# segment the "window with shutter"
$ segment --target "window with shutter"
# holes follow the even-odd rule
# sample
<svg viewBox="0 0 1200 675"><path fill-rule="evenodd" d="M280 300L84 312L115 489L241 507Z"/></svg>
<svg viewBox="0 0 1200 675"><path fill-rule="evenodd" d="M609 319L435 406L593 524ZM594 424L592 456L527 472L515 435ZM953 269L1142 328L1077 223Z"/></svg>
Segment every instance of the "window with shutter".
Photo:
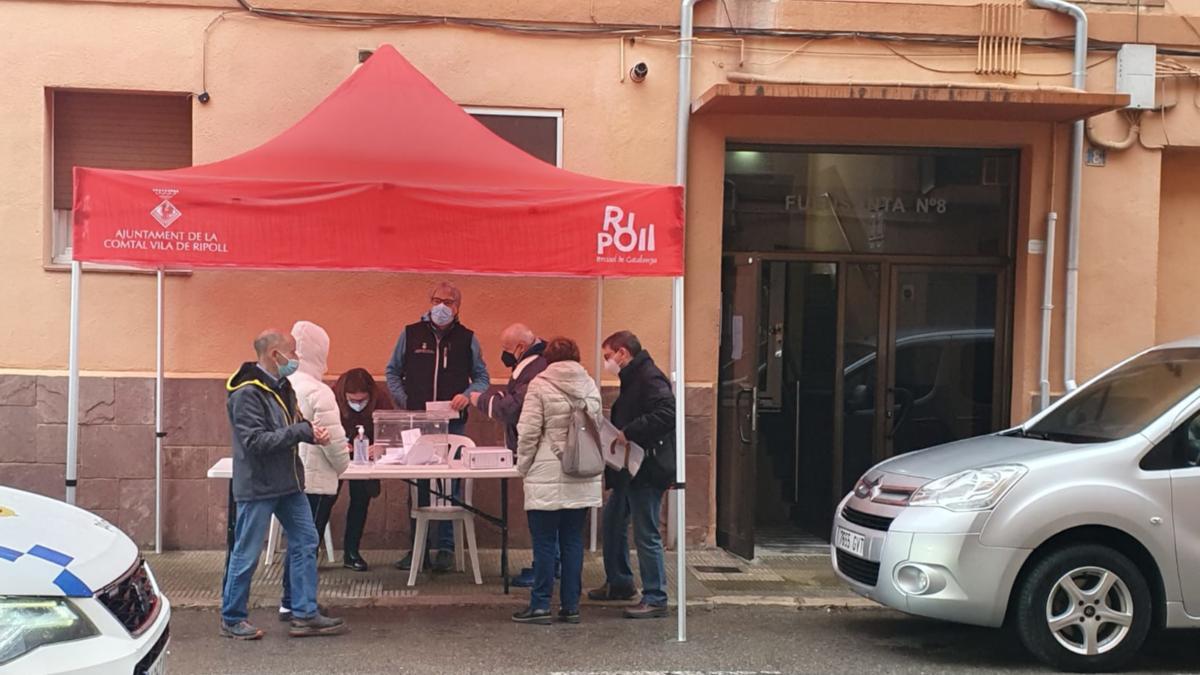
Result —
<svg viewBox="0 0 1200 675"><path fill-rule="evenodd" d="M465 110L495 134L524 151L555 166L561 166L562 112L557 110L522 109L516 108L477 108L469 107Z"/></svg>
<svg viewBox="0 0 1200 675"><path fill-rule="evenodd" d="M169 169L192 165L192 105L189 95L171 94L53 90L50 95L52 135L53 263L69 262L71 257L71 212L73 200L72 170L76 166L122 169Z"/></svg>

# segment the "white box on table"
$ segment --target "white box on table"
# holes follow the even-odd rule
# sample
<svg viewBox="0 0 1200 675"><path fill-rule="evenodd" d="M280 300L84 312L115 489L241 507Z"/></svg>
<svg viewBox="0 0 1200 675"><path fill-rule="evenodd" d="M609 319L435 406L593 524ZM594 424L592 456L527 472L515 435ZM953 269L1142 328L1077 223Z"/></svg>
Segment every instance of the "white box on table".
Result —
<svg viewBox="0 0 1200 675"><path fill-rule="evenodd" d="M503 469L513 468L513 453L506 447L476 447L463 449L465 466L470 470Z"/></svg>

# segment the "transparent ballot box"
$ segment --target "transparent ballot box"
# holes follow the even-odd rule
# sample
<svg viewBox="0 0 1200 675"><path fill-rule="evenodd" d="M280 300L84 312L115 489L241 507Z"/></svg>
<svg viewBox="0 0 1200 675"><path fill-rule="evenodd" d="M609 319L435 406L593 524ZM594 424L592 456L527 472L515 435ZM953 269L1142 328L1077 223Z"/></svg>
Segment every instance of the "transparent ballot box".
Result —
<svg viewBox="0 0 1200 675"><path fill-rule="evenodd" d="M453 411L418 411L376 410L373 416L376 437L373 441L384 454L390 456L405 455L412 447L406 447L406 439L411 446L419 438L428 443L437 438L445 443L450 421L458 418L459 414Z"/></svg>

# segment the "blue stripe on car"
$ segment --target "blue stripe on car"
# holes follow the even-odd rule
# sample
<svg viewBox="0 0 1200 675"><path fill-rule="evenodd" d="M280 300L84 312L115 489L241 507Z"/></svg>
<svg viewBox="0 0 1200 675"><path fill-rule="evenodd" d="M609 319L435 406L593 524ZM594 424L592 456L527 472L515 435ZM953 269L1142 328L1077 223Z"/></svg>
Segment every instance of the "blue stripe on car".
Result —
<svg viewBox="0 0 1200 675"><path fill-rule="evenodd" d="M57 586L69 597L89 597L93 595L92 590L80 579L71 572L64 568L55 579L53 583Z"/></svg>
<svg viewBox="0 0 1200 675"><path fill-rule="evenodd" d="M58 551L40 545L36 545L27 552L31 555L65 567L73 560L73 557Z"/></svg>

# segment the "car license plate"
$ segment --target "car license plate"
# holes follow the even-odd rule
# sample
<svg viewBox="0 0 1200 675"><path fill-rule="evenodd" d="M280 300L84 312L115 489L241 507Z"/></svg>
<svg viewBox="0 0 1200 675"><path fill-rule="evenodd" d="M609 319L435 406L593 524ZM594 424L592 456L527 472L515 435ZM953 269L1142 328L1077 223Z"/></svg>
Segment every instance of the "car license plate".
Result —
<svg viewBox="0 0 1200 675"><path fill-rule="evenodd" d="M145 671L146 675L167 675L167 649L164 648L155 661Z"/></svg>
<svg viewBox="0 0 1200 675"><path fill-rule="evenodd" d="M865 557L866 539L864 536L855 533L842 528L838 528L836 540L836 547L859 557Z"/></svg>

